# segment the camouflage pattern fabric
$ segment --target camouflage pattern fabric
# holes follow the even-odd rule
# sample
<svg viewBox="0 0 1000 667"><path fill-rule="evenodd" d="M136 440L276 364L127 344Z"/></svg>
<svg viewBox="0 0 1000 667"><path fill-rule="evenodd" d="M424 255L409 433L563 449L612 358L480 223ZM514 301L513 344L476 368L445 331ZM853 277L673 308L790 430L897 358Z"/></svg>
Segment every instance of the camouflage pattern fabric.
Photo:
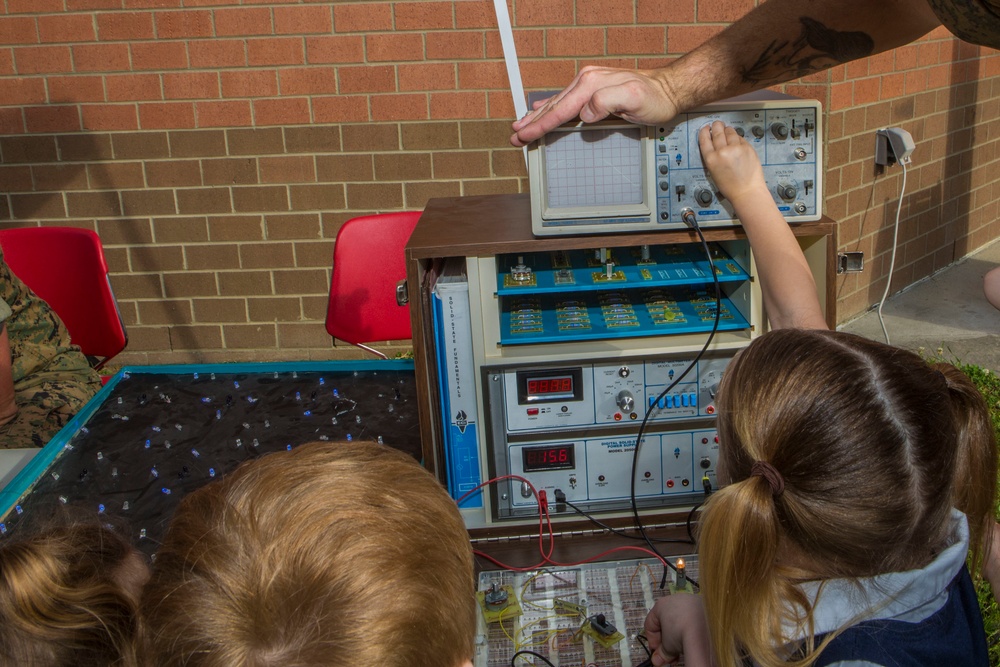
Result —
<svg viewBox="0 0 1000 667"><path fill-rule="evenodd" d="M0 448L41 447L66 424L101 387L100 377L91 367L79 347L71 344L68 331L51 308L10 271L0 250L0 299L11 311L5 321L11 346L14 387L18 414L13 421L0 427ZM0 317L8 310L0 305Z"/></svg>

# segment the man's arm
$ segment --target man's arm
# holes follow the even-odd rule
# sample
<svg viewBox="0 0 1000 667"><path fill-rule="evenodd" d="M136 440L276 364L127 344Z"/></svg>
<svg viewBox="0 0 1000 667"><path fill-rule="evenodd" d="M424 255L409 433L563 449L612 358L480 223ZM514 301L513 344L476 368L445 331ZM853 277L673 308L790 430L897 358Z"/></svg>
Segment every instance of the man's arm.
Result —
<svg viewBox="0 0 1000 667"><path fill-rule="evenodd" d="M595 122L613 113L631 122L651 124L667 121L678 113L723 98L750 92L909 43L941 24L926 0L769 0L696 49L661 69L635 71L596 67L584 67L566 89L546 101L538 103L533 111L513 124L512 145L523 146L578 115L585 122Z"/></svg>

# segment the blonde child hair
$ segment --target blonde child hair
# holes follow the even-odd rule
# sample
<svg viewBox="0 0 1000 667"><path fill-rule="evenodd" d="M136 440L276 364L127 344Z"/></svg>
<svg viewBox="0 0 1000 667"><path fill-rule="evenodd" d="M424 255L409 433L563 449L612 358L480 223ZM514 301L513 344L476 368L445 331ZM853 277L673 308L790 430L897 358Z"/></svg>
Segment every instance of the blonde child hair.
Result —
<svg viewBox="0 0 1000 667"><path fill-rule="evenodd" d="M137 663L137 645L139 629L137 610L139 591L145 578L145 567L130 543L113 529L95 520L47 527L34 534L12 538L0 548L0 664L22 667L64 667L68 665L95 667L134 667Z"/></svg>
<svg viewBox="0 0 1000 667"><path fill-rule="evenodd" d="M751 343L728 367L719 394L720 473L729 483L712 496L705 509L699 539L702 593L717 665L740 665L746 656L762 667L811 663L837 634L815 642L811 603L799 585L806 581L864 577L921 568L950 543L952 529L951 508L956 507L968 516L974 565L981 561L992 530L997 461L987 406L970 381L950 364L929 364L913 353L843 333L823 330L785 329L768 333ZM798 627L807 641L789 653L787 627Z"/></svg>
<svg viewBox="0 0 1000 667"><path fill-rule="evenodd" d="M190 494L180 503L155 560L154 570L142 601L148 636L146 651L151 665L230 666L396 665L410 667L457 667L472 657L476 607L471 547L458 508L434 477L405 454L373 443L317 442L245 463L230 475Z"/></svg>

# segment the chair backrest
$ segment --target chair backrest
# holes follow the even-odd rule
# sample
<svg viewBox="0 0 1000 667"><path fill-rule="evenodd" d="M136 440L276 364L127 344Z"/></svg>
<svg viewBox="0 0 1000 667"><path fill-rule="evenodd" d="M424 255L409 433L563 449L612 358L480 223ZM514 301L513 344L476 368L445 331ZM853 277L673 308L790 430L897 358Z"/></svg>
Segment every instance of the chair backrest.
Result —
<svg viewBox="0 0 1000 667"><path fill-rule="evenodd" d="M100 358L98 368L124 349L127 344L127 336L108 277L108 270L99 236L91 230L63 227L36 227L0 230L0 242L6 263L15 274L59 315L70 333L73 343L80 346L85 355Z"/></svg>
<svg viewBox="0 0 1000 667"><path fill-rule="evenodd" d="M406 277L404 248L421 214L417 211L387 213L353 218L344 223L337 235L334 248L333 270L326 323L326 328L331 336L376 352L363 344L368 342L411 339L409 308L399 306L396 301L396 283Z"/></svg>

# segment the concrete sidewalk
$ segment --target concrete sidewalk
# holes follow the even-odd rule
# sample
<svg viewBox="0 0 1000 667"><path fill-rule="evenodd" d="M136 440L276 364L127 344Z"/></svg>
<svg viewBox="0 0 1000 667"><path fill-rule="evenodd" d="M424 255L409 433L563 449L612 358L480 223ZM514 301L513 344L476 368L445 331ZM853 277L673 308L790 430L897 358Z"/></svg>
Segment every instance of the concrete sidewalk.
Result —
<svg viewBox="0 0 1000 667"><path fill-rule="evenodd" d="M987 303L982 290L982 279L986 272L1000 264L1000 239L978 252L919 282L887 300L882 312L892 344L912 350L923 348L925 356L940 356L947 361L974 364L1000 373L1000 312ZM872 311L844 325L839 329L876 340L885 341L876 311Z"/></svg>

